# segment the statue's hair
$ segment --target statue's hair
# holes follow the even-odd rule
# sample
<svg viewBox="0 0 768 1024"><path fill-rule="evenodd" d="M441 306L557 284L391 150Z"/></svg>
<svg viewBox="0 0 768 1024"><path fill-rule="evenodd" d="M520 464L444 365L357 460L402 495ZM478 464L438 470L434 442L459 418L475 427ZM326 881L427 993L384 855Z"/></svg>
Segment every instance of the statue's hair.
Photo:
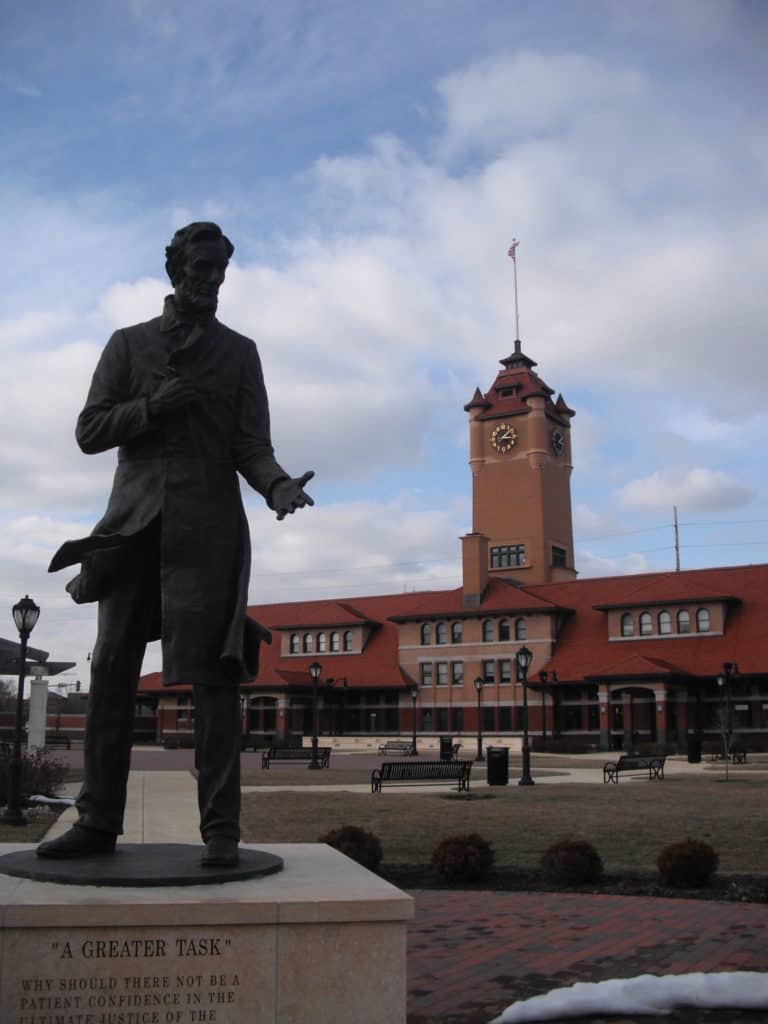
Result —
<svg viewBox="0 0 768 1024"><path fill-rule="evenodd" d="M177 230L170 243L166 248L166 271L173 285L177 284L181 274L187 246L198 242L223 241L227 250L227 254L230 259L234 251L234 247L230 240L225 236L217 224L210 222L194 222Z"/></svg>

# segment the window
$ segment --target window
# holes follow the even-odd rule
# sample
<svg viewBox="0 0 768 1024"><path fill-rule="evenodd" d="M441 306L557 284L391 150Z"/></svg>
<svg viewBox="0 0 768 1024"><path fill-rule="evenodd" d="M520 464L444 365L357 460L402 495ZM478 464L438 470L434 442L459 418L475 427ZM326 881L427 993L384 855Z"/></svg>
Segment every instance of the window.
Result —
<svg viewBox="0 0 768 1024"><path fill-rule="evenodd" d="M507 568L525 565L525 545L519 544L517 545L493 546L490 549L490 569Z"/></svg>
<svg viewBox="0 0 768 1024"><path fill-rule="evenodd" d="M330 635L330 648L331 652L339 652L341 648L341 638L339 632L332 632Z"/></svg>
<svg viewBox="0 0 768 1024"><path fill-rule="evenodd" d="M697 632L708 632L710 629L710 614L708 609L704 608L699 608L696 613L696 626Z"/></svg>
<svg viewBox="0 0 768 1024"><path fill-rule="evenodd" d="M437 686L446 686L448 683L448 662L437 662Z"/></svg>
<svg viewBox="0 0 768 1024"><path fill-rule="evenodd" d="M452 685L462 685L464 680L464 675L463 662L458 661L451 663L451 677Z"/></svg>
<svg viewBox="0 0 768 1024"><path fill-rule="evenodd" d="M482 707L482 713L483 729L488 732L495 731L496 728L495 717L496 708L492 707ZM501 724L499 728L503 728Z"/></svg>
<svg viewBox="0 0 768 1024"><path fill-rule="evenodd" d="M323 652L327 651L327 637L324 632L320 632L317 637L317 652Z"/></svg>
<svg viewBox="0 0 768 1024"><path fill-rule="evenodd" d="M512 664L511 659L501 659L499 662L499 680L500 684L510 684L512 680Z"/></svg>
<svg viewBox="0 0 768 1024"><path fill-rule="evenodd" d="M552 545L552 567L566 567L566 550L560 547Z"/></svg>
<svg viewBox="0 0 768 1024"><path fill-rule="evenodd" d="M463 635L463 627L461 622L458 621L451 624L451 643L461 643Z"/></svg>
<svg viewBox="0 0 768 1024"><path fill-rule="evenodd" d="M420 667L421 685L426 687L432 685L433 677L433 667L431 663L422 663Z"/></svg>
<svg viewBox="0 0 768 1024"><path fill-rule="evenodd" d="M300 638L298 634L294 633L290 635L289 649L291 654L296 654L300 653Z"/></svg>
<svg viewBox="0 0 768 1024"><path fill-rule="evenodd" d="M303 653L311 653L313 649L313 638L311 633L305 633L303 637Z"/></svg>
<svg viewBox="0 0 768 1024"><path fill-rule="evenodd" d="M483 642L492 642L494 639L494 625L492 620L484 620L482 626L482 638Z"/></svg>
<svg viewBox="0 0 768 1024"><path fill-rule="evenodd" d="M621 636L626 637L630 637L634 635L634 619L631 613L626 612L621 616Z"/></svg>
<svg viewBox="0 0 768 1024"><path fill-rule="evenodd" d="M498 709L499 713L499 731L508 732L512 731L512 722L511 707L507 706L503 706Z"/></svg>
<svg viewBox="0 0 768 1024"><path fill-rule="evenodd" d="M527 638L527 624L525 618L520 618L515 621L515 640L520 641L525 641Z"/></svg>
<svg viewBox="0 0 768 1024"><path fill-rule="evenodd" d="M561 708L562 713L563 731L580 731L582 728L582 710L580 706L566 705Z"/></svg>
<svg viewBox="0 0 768 1024"><path fill-rule="evenodd" d="M495 662L492 660L483 660L481 663L481 673L483 680L486 684L495 682Z"/></svg>
<svg viewBox="0 0 768 1024"><path fill-rule="evenodd" d="M448 708L441 707L436 709L436 731L441 732L448 732Z"/></svg>
<svg viewBox="0 0 768 1024"><path fill-rule="evenodd" d="M690 614L687 609L681 609L677 615L677 621L678 633L683 634L687 634L691 632L691 623Z"/></svg>
<svg viewBox="0 0 768 1024"><path fill-rule="evenodd" d="M640 635L651 635L653 627L651 614L646 611L640 614L639 624L640 626Z"/></svg>
<svg viewBox="0 0 768 1024"><path fill-rule="evenodd" d="M667 611L660 611L658 618L658 630L660 635L668 635L672 633L672 622L670 613Z"/></svg>
<svg viewBox="0 0 768 1024"><path fill-rule="evenodd" d="M452 727L455 732L461 733L464 728L464 708L458 707L453 709L453 725Z"/></svg>
<svg viewBox="0 0 768 1024"><path fill-rule="evenodd" d="M508 619L500 619L498 627L498 637L499 641L509 641L511 636L510 623Z"/></svg>
<svg viewBox="0 0 768 1024"><path fill-rule="evenodd" d="M352 650L352 643L353 635L351 630L346 630L343 635L343 648L344 652Z"/></svg>
<svg viewBox="0 0 768 1024"><path fill-rule="evenodd" d="M421 628L421 645L431 645L432 641L432 626L428 623L424 623Z"/></svg>
<svg viewBox="0 0 768 1024"><path fill-rule="evenodd" d="M444 622L439 622L436 626L436 643L442 645L446 644L448 640L447 624Z"/></svg>

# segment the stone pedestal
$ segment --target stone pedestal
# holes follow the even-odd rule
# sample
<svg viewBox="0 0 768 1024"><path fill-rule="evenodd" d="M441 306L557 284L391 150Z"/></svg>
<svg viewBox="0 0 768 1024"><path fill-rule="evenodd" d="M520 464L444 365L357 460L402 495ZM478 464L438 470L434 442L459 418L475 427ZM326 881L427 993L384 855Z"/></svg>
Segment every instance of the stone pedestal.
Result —
<svg viewBox="0 0 768 1024"><path fill-rule="evenodd" d="M72 1024L316 1024L404 1024L406 1017L406 926L413 913L413 899L324 844L259 845L258 849L283 858L284 871L262 878L213 885L136 888L46 883L0 874L0 1019L6 1024L49 1024L58 1018ZM3 852L33 848L7 845Z"/></svg>

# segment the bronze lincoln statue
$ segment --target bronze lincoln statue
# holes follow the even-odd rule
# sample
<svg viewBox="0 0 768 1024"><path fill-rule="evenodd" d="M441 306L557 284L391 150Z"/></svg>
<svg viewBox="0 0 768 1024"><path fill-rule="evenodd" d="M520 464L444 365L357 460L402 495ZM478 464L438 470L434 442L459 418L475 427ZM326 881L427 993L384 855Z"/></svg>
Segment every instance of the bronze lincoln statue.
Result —
<svg viewBox="0 0 768 1024"><path fill-rule="evenodd" d="M271 441L268 404L258 352L252 341L221 324L215 317L219 290L234 248L216 224L197 222L178 230L166 250L166 268L174 289L158 318L114 332L100 357L76 430L78 445L87 454L118 448L118 463L106 512L89 537L65 543L52 558L50 572L79 563L81 572L66 586L76 603L98 601L98 635L93 653L84 753L84 781L76 802L79 818L67 833L38 847L40 857L67 858L112 852L122 828L129 769L136 693L146 642L161 637L164 685L192 684L195 708L195 737L203 865L229 866L238 863L240 800L240 685L257 674L259 646L270 634L246 614L250 561L249 531L241 500L238 473L263 497L279 519L314 501L303 489L314 473L292 479L275 460Z"/></svg>

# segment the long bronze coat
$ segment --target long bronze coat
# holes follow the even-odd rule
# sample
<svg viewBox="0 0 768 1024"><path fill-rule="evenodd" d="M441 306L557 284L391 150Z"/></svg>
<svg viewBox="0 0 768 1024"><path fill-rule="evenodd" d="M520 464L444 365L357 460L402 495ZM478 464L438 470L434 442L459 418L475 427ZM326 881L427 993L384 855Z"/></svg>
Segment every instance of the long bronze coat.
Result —
<svg viewBox="0 0 768 1024"><path fill-rule="evenodd" d="M159 517L161 526L159 577L161 618L151 639L162 637L164 683L236 684L256 676L259 641L271 639L269 632L246 616L251 544L237 474L268 500L273 484L288 476L275 460L270 437L269 410L256 344L212 319L203 327L180 324L172 297L167 297L163 316L116 332L105 347L95 371L85 407L77 420L76 437L83 452L91 454L118 447L118 464L106 513L88 538L66 542L53 557L49 572L81 562L81 573L66 586L77 603L96 601L108 593L123 560L131 555L130 539ZM165 420L151 421L146 403L164 377L175 373L191 379L201 399Z"/></svg>

